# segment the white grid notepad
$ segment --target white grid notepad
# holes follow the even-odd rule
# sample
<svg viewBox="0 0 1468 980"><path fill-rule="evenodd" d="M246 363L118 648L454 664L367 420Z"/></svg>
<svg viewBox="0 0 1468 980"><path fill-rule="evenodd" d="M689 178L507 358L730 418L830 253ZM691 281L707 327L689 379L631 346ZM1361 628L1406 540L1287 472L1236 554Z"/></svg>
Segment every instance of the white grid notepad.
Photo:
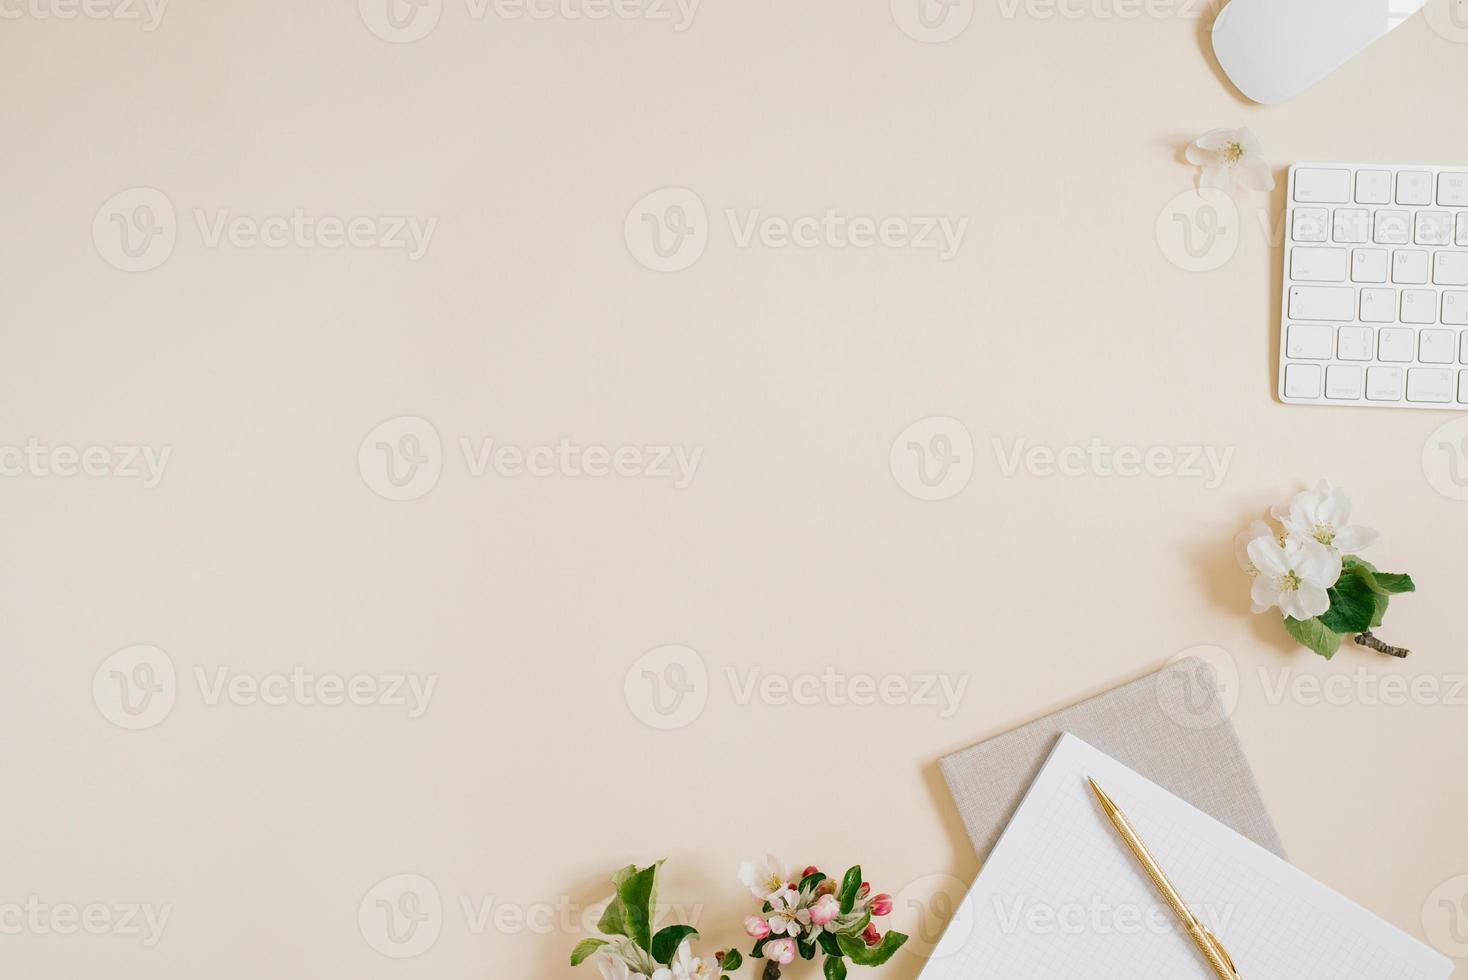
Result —
<svg viewBox="0 0 1468 980"><path fill-rule="evenodd" d="M1223 941L1246 980L1446 980L1454 968L1452 962L1079 739L1064 734L999 841L920 976L920 980L1213 980L1214 974L1147 879L1097 804L1086 779L1094 778L1124 812L1184 898Z"/></svg>

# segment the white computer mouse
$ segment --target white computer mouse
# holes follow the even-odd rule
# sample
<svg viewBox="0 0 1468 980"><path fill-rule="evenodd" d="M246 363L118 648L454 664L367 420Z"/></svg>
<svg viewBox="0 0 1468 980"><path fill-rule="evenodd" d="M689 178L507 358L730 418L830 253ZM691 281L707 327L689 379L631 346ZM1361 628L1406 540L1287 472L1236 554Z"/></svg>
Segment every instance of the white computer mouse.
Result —
<svg viewBox="0 0 1468 980"><path fill-rule="evenodd" d="M1287 101L1321 81L1361 51L1422 9L1426 0L1231 0L1218 16L1212 31L1214 50L1224 71L1244 95L1258 103L1271 104Z"/></svg>

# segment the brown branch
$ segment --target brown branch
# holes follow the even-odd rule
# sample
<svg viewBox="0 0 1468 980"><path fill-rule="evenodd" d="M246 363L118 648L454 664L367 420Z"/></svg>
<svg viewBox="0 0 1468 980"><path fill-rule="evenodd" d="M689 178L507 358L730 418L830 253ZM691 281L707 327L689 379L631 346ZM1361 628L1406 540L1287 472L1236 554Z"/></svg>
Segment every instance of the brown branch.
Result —
<svg viewBox="0 0 1468 980"><path fill-rule="evenodd" d="M781 972L779 964L774 960L767 960L763 974L763 980L780 980L781 976Z"/></svg>
<svg viewBox="0 0 1468 980"><path fill-rule="evenodd" d="M1405 648L1393 646L1384 642L1375 636L1368 630L1354 637L1354 642L1358 645L1374 650L1379 653L1397 658L1405 658L1410 655L1410 650Z"/></svg>

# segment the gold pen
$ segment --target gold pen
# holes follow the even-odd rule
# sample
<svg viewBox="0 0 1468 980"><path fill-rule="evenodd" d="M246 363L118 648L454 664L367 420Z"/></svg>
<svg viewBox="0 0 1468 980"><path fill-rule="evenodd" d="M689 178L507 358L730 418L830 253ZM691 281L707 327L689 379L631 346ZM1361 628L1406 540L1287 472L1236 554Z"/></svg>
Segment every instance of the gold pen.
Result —
<svg viewBox="0 0 1468 980"><path fill-rule="evenodd" d="M1153 884L1188 932L1194 943L1221 980L1241 980L1241 976L1223 944L1189 908L1166 877L1125 816L1093 779L1089 779L1090 786L1104 811Z"/></svg>

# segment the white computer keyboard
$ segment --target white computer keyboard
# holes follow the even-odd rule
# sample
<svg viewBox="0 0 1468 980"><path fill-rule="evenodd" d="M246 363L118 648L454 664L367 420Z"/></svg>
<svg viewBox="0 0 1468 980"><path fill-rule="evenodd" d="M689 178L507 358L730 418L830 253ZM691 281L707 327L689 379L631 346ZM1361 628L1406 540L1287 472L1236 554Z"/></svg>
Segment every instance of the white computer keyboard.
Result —
<svg viewBox="0 0 1468 980"><path fill-rule="evenodd" d="M1289 403L1468 410L1468 167L1393 166L1310 163L1294 165L1290 170L1285 235L1279 393Z"/></svg>

